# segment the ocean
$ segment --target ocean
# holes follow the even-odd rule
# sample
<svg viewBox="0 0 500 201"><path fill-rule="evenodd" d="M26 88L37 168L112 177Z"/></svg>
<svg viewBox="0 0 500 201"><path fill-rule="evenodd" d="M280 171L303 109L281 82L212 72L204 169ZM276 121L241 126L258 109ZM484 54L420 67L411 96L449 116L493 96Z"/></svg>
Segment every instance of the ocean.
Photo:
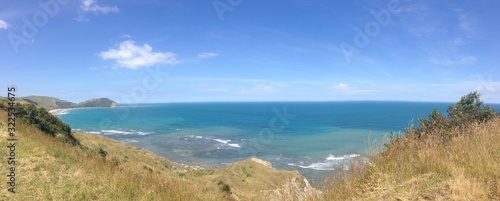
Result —
<svg viewBox="0 0 500 201"><path fill-rule="evenodd" d="M103 135L139 147L145 148L176 162L207 167L223 167L240 160L255 156L268 161L277 169L286 170L297 170L310 180L320 180L341 168L347 168L348 161L353 158L366 156L374 145L380 146L385 136L389 137L391 132L400 133L411 124L418 126L418 118L425 118L436 107L445 115L447 106L453 103L396 102L356 101L354 102L262 102L234 103L175 103L122 105L116 108L74 109L60 111L57 115L74 130ZM492 105L498 112L500 105Z"/></svg>

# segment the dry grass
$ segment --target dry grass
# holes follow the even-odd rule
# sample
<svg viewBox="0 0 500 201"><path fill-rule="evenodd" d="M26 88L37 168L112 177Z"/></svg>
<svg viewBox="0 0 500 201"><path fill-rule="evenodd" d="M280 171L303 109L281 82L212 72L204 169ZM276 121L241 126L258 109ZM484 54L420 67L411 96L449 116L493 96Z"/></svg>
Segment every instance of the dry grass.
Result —
<svg viewBox="0 0 500 201"><path fill-rule="evenodd" d="M500 119L497 118L485 124L476 124L464 129L456 129L452 131L456 137L448 142L443 142L432 133L425 134L420 139L411 133L395 141L381 152L373 154L368 163L354 161L349 172L340 172L333 178L329 179L323 190L324 196L317 200L500 200Z"/></svg>

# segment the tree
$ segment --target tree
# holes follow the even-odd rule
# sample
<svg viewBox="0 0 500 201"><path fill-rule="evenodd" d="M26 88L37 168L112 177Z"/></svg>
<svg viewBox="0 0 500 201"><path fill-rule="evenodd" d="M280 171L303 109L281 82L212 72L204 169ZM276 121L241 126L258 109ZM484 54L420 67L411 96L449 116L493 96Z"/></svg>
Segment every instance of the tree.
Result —
<svg viewBox="0 0 500 201"><path fill-rule="evenodd" d="M474 123L484 123L496 117L494 110L489 107L484 105L483 101L480 100L480 94L476 91L463 96L460 101L448 107L448 116L443 116L437 108L432 113L428 115L428 119L419 119L420 129L416 129L416 134L420 137L424 134L430 134L437 135L445 141L451 138L450 134L452 129L457 128L464 128Z"/></svg>
<svg viewBox="0 0 500 201"><path fill-rule="evenodd" d="M476 91L470 93L467 95L462 97L460 101L455 104L448 107L449 118L451 118L453 126L463 126L475 122L479 123L483 123L488 121L495 117L495 112L488 106L484 106L483 101L480 100L480 94Z"/></svg>

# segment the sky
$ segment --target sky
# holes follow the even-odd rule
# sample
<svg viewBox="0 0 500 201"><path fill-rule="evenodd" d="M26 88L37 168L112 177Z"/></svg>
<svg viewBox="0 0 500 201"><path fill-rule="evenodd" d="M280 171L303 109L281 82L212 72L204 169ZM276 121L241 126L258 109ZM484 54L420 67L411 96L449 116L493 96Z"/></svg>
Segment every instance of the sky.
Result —
<svg viewBox="0 0 500 201"><path fill-rule="evenodd" d="M56 97L67 101L78 102L97 97L108 97L120 103L267 101L421 101L456 102L465 94L478 89L486 103L500 103L500 2L492 0L435 1L387 0L292 0L284 1L244 0L78 0L44 0L22 1L0 0L0 84L7 95L7 87L16 86L16 96L40 95Z"/></svg>

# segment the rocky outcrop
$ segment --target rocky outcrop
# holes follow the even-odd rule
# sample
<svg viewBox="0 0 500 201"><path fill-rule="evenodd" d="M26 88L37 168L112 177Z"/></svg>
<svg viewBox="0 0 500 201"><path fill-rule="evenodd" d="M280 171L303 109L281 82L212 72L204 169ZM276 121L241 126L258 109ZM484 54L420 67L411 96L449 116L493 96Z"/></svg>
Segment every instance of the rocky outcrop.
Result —
<svg viewBox="0 0 500 201"><path fill-rule="evenodd" d="M309 200L314 197L321 194L321 192L310 185L306 178L301 175L298 171L290 171L273 169L270 162L254 157L247 160L237 162L223 169L217 171L219 176L215 177L214 180L227 185L228 192L234 200Z"/></svg>
<svg viewBox="0 0 500 201"><path fill-rule="evenodd" d="M317 197L322 194L322 192L314 188L309 184L308 180L303 177L299 178L300 177L296 177L289 180L283 185L279 188L273 191L274 193L270 195L270 200L274 201L289 200L296 200L300 201L309 200L312 198Z"/></svg>
<svg viewBox="0 0 500 201"><path fill-rule="evenodd" d="M258 163L270 168L272 168L272 166L270 162L266 161L263 160L255 157L252 157L250 160Z"/></svg>

